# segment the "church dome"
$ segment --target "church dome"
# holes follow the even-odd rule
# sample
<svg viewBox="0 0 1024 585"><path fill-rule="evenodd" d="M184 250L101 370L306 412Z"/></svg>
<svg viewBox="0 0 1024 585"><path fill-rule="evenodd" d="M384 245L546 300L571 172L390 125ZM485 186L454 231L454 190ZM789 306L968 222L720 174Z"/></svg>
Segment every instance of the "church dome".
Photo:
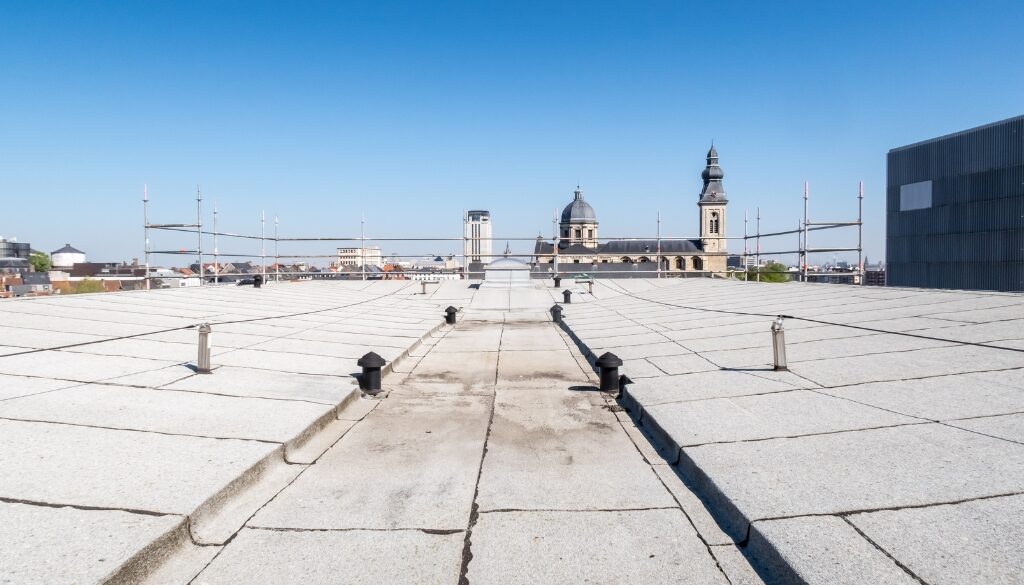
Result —
<svg viewBox="0 0 1024 585"><path fill-rule="evenodd" d="M583 199L582 192L578 186L574 193L575 197L573 201L563 209L561 216L561 223L587 223L585 224L597 223L596 213L590 204Z"/></svg>

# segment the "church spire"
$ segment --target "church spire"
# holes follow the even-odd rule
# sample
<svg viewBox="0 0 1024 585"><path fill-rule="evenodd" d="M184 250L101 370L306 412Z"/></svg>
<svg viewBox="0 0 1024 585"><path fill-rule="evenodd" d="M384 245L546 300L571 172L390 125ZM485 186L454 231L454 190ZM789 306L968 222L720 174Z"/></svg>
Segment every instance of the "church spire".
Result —
<svg viewBox="0 0 1024 585"><path fill-rule="evenodd" d="M722 185L722 180L724 177L724 172L719 165L719 156L712 141L712 145L707 154L707 163L705 168L702 173L703 187L700 197L700 203L717 203L726 201L726 194Z"/></svg>

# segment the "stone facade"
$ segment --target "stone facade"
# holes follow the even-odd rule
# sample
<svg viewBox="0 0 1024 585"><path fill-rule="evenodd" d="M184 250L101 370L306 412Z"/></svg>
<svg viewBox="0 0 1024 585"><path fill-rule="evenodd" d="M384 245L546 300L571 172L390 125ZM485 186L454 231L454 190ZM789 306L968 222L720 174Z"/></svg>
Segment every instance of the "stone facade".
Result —
<svg viewBox="0 0 1024 585"><path fill-rule="evenodd" d="M538 237L535 247L535 262L541 266L545 264L623 264L623 271L628 265L661 262L661 270L665 272L697 272L724 273L727 269L726 210L728 201L721 183L724 173L718 163L718 154L713 145L707 155L707 165L702 174L704 185L699 197L699 240L636 240L599 242L597 216L592 206L584 200L582 191L577 185L573 200L563 210L555 243L551 244Z"/></svg>

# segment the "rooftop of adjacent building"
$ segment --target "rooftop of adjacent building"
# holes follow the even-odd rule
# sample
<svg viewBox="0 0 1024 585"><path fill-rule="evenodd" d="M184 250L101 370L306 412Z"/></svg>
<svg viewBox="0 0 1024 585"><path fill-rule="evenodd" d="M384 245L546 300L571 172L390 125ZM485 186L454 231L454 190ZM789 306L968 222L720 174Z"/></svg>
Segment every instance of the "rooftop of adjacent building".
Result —
<svg viewBox="0 0 1024 585"><path fill-rule="evenodd" d="M890 149L888 153L893 153L913 148L927 144L939 142L952 138L971 134L1007 124L1024 122L1024 115L1021 115L994 122L963 130L953 132L941 136L923 140L918 142ZM1024 140L1023 135L1020 140Z"/></svg>

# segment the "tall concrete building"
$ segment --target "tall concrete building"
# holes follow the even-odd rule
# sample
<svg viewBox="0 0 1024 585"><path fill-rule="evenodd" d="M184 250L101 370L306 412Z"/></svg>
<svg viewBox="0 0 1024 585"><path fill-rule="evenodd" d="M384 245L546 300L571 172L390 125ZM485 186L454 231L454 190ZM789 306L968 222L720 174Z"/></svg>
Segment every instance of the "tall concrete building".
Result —
<svg viewBox="0 0 1024 585"><path fill-rule="evenodd" d="M891 150L887 158L887 200L886 269L888 285L931 288L1024 291L1024 115Z"/></svg>
<svg viewBox="0 0 1024 585"><path fill-rule="evenodd" d="M475 263L489 263L492 259L492 225L489 211L483 210L470 210L464 214L464 252L466 264Z"/></svg>

